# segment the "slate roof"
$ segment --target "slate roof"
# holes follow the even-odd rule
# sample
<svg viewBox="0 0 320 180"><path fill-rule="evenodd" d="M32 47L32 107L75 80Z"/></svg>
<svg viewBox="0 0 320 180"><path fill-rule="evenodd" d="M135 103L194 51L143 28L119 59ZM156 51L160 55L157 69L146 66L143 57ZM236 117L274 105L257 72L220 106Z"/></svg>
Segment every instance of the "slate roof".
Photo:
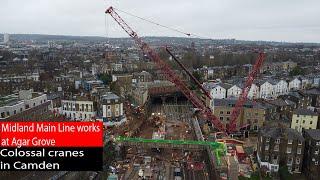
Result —
<svg viewBox="0 0 320 180"><path fill-rule="evenodd" d="M300 92L296 91L290 91L288 94L288 95L301 99L304 97L304 94Z"/></svg>
<svg viewBox="0 0 320 180"><path fill-rule="evenodd" d="M301 141L304 141L304 138L297 130L289 128L271 127L273 128L266 128L262 130L261 131L260 133L265 137L270 137L275 139L278 138L283 138L286 136L288 137L285 139L288 139L296 140L297 139Z"/></svg>
<svg viewBox="0 0 320 180"><path fill-rule="evenodd" d="M312 139L319 141L320 139L320 129L305 129L304 132L309 135Z"/></svg>
<svg viewBox="0 0 320 180"><path fill-rule="evenodd" d="M277 99L273 100L267 102L269 103L277 106L281 106L279 107L284 106L289 106L287 105L291 106L295 105L295 103L291 101L286 99L287 100L280 99Z"/></svg>
<svg viewBox="0 0 320 180"><path fill-rule="evenodd" d="M211 83L206 83L204 86L205 89L210 90L215 88L219 86L220 86L225 89L227 90L233 86L234 85L223 83L215 83L209 82Z"/></svg>
<svg viewBox="0 0 320 180"><path fill-rule="evenodd" d="M318 114L315 112L308 109L298 109L294 111L294 114L305 115L313 116L317 116Z"/></svg>
<svg viewBox="0 0 320 180"><path fill-rule="evenodd" d="M228 89L232 87L234 85L224 83L220 83L219 86L220 86L227 90Z"/></svg>
<svg viewBox="0 0 320 180"><path fill-rule="evenodd" d="M320 95L320 89L312 88L314 89L306 90L305 93L307 94L316 95Z"/></svg>
<svg viewBox="0 0 320 180"><path fill-rule="evenodd" d="M238 99L236 98L229 98L225 99L214 99L213 104L214 102L214 106L219 107L223 106L234 107ZM244 105L244 106L249 107L262 109L266 109L266 107L262 105L258 102L254 102L249 100L247 100Z"/></svg>
<svg viewBox="0 0 320 180"><path fill-rule="evenodd" d="M102 96L102 99L106 100L119 99L119 98L120 97L115 94L111 92L107 92L106 94Z"/></svg>

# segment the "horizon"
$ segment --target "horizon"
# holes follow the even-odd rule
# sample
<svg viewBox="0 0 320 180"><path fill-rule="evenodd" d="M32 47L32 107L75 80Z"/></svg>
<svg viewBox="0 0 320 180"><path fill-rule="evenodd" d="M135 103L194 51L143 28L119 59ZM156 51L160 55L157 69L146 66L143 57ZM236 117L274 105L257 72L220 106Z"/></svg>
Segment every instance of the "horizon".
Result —
<svg viewBox="0 0 320 180"><path fill-rule="evenodd" d="M103 12L109 7L113 6L118 14L142 37L150 36L183 37L179 33L142 21L131 15L142 17L162 25L185 32L210 39L235 39L251 41L266 41L300 43L320 43L320 14L317 7L320 7L320 2L316 0L310 0L306 2L288 0L276 1L249 0L245 1L229 0L225 1L217 0L205 0L195 3L191 0L178 0L173 2L168 0L158 2L141 0L137 1L93 0L89 2L84 0L71 0L67 1L61 0L44 0L40 1L34 0L24 1L20 0L0 1L0 20L2 24L0 31L12 34L41 34L56 35L79 36L91 36L123 38L126 37L125 33L111 17ZM23 7L17 11L16 7Z"/></svg>
<svg viewBox="0 0 320 180"><path fill-rule="evenodd" d="M238 41L253 42L257 42L276 43L297 44L319 44L320 46L320 42L299 42L283 41L265 40L253 40L239 39L233 38L215 39L206 38L196 37L192 37L174 36L155 36L149 35L147 36L141 36L139 37L146 38L175 38L190 39L209 40L217 41L218 40L233 40ZM91 38L89 37L96 38L117 39L131 39L131 37L127 36L128 37L123 36L119 37L107 37L96 35L77 35L59 34L48 34L30 33L12 33L14 34L0 32L1 35L8 34L11 36L12 35L26 35L26 36L30 35L49 36L56 36L75 37L84 37Z"/></svg>

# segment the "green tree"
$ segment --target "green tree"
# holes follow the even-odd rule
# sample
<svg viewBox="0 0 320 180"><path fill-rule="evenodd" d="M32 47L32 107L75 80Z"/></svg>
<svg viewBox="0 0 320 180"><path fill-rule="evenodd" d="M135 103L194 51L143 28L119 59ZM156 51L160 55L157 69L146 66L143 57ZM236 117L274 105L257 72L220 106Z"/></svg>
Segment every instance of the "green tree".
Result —
<svg viewBox="0 0 320 180"><path fill-rule="evenodd" d="M280 166L279 170L280 180L287 180L292 179L292 175L289 173L288 168L287 166Z"/></svg>
<svg viewBox="0 0 320 180"><path fill-rule="evenodd" d="M297 66L293 69L291 69L293 70L289 72L290 77L291 76L304 75L305 73L303 69L301 67Z"/></svg>
<svg viewBox="0 0 320 180"><path fill-rule="evenodd" d="M106 168L106 169L103 170L109 172L110 170L109 165L110 167L115 160L116 153L115 152L115 145L110 141L107 143L106 144L104 148L103 147L104 164Z"/></svg>
<svg viewBox="0 0 320 180"><path fill-rule="evenodd" d="M110 84L112 81L112 76L109 74L99 74L98 76L99 80L103 81L104 84Z"/></svg>
<svg viewBox="0 0 320 180"><path fill-rule="evenodd" d="M191 74L201 83L203 80L203 74L199 73L201 72L195 71Z"/></svg>
<svg viewBox="0 0 320 180"><path fill-rule="evenodd" d="M204 78L202 74L196 71L195 70L192 74L201 84ZM191 82L191 88L190 86L191 90L198 90L196 91L200 92L200 90L194 81L193 82L192 78L190 84Z"/></svg>

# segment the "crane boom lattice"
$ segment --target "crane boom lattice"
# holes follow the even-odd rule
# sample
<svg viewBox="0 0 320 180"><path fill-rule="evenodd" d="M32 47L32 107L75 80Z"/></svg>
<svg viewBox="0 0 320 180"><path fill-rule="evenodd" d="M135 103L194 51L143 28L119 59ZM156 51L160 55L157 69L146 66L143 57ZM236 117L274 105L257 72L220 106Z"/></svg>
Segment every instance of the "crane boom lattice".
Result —
<svg viewBox="0 0 320 180"><path fill-rule="evenodd" d="M265 54L261 52L258 57L255 64L247 79L241 93L231 114L231 120L229 123L228 132L235 132L237 129L237 119L239 116L242 108L244 104L247 100L247 97L251 87L265 59Z"/></svg>
<svg viewBox="0 0 320 180"><path fill-rule="evenodd" d="M202 102L187 86L170 67L170 66L165 63L154 50L139 37L136 32L132 30L130 26L117 14L113 8L114 7L109 7L106 11L106 13L111 15L113 18L129 36L133 38L135 42L143 52L145 54L150 58L165 75L167 79L176 85L178 89L182 92L195 107L200 109L205 118L206 118L211 121L215 128L219 130L220 131L225 132L225 128L224 126L216 116L214 116L210 108L206 107Z"/></svg>

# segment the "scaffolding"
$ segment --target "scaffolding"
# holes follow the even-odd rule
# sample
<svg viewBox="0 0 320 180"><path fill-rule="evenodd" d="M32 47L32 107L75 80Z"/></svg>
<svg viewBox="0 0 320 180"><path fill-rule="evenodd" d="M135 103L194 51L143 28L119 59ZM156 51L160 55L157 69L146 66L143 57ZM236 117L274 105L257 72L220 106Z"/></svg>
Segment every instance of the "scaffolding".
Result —
<svg viewBox="0 0 320 180"><path fill-rule="evenodd" d="M176 145L194 145L201 146L210 147L211 151L214 152L216 158L216 162L219 166L221 163L221 157L226 155L227 149L225 144L221 142L200 141L184 140L172 140L154 139L134 138L119 136L114 140L117 142L121 142L142 143L156 143Z"/></svg>

